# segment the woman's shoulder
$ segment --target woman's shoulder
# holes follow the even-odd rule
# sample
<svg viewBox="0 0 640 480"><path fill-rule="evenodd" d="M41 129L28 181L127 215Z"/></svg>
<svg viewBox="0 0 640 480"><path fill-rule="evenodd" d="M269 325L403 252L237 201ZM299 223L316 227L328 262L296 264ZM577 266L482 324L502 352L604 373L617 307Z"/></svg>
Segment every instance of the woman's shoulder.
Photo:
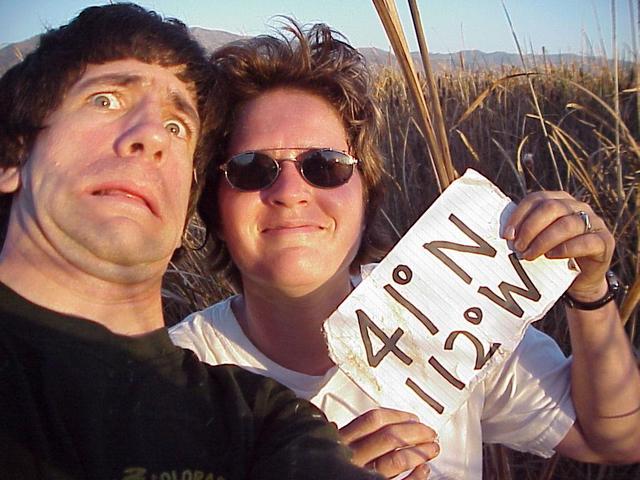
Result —
<svg viewBox="0 0 640 480"><path fill-rule="evenodd" d="M233 300L237 295L222 300L204 309L192 313L180 322L168 329L171 335L180 332L201 329L217 328L219 324L226 321L235 320L231 305Z"/></svg>

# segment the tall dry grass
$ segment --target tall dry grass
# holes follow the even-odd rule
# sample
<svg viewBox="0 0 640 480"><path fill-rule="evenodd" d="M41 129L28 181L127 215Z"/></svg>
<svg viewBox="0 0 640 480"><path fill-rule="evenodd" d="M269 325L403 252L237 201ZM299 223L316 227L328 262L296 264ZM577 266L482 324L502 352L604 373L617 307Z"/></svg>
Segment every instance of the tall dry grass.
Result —
<svg viewBox="0 0 640 480"><path fill-rule="evenodd" d="M454 166L459 173L470 167L480 171L516 200L533 190L557 189L559 184L575 196L589 202L605 220L618 241L613 266L625 284L630 285L640 276L640 152L637 144L640 133L637 97L638 90L633 68L627 64L619 67L619 146L616 141L615 84L611 66L601 63L552 66L543 62L536 73L528 76L510 66L498 71L470 71L461 69L440 73L435 78ZM412 102L399 71L382 68L377 74L376 93L388 122L381 140L388 177L388 194L381 214L393 235L399 238L439 194L434 172L426 158L427 143L421 132ZM487 448L485 479L585 479L589 480L640 479L640 464L622 467L587 465L563 459L546 460L523 454ZM227 295L230 291L207 274L201 261L202 252L192 252L166 274L165 291L167 323L172 324L191 311L204 307ZM551 311L538 326L556 338L565 352L569 351L568 333L562 309ZM638 348L638 311L630 311L626 327L632 342ZM196 225L192 230L194 244L203 231ZM621 177L616 167L619 154ZM532 90L536 97L537 107L532 97Z"/></svg>
<svg viewBox="0 0 640 480"><path fill-rule="evenodd" d="M556 68L550 67L527 78L520 70L506 68L501 71L451 71L438 75L437 82L446 123L449 127L449 142L454 165L459 172L470 167L480 171L516 200L528 192L543 189L558 189L560 184L573 195L590 203L605 220L618 239L613 267L628 286L638 279L639 263L640 152L637 146L638 130L633 70L620 69L619 147L616 146L616 117L612 105L615 91L612 71L593 65L567 65ZM380 71L377 92L388 122L382 139L390 178L390 190L383 210L394 231L403 234L438 194L433 181L433 174L425 160L426 144L416 125L413 112L402 80L396 71L389 69ZM620 467L583 465L565 460L551 462L529 456L490 449L486 456L486 478L512 479L640 479L640 466ZM565 352L569 351L568 332L561 307L551 312L538 326L556 338ZM640 344L637 338L638 313L632 311L626 324L629 335L636 347ZM616 158L619 153L623 185L619 185ZM531 87L535 93L538 105L533 102ZM554 165L552 154L556 157L557 171Z"/></svg>

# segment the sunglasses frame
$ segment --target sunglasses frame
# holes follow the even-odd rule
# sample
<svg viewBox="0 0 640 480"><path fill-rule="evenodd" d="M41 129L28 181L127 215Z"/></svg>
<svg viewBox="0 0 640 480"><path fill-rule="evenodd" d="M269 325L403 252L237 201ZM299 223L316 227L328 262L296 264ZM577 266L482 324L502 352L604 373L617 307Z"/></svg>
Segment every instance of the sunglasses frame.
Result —
<svg viewBox="0 0 640 480"><path fill-rule="evenodd" d="M337 188L347 183L353 175L354 168L358 168L360 161L346 152L330 148L310 147L283 147L259 150L251 150L239 153L231 157L218 167L224 172L227 183L234 189L245 192L255 192L269 189L278 179L282 170L281 162L293 162L304 181L315 188L326 189L330 189ZM236 158L243 155L256 153L267 156L276 166L276 173L273 179L263 187L252 189L247 189L239 187L230 180L228 172L229 164ZM345 156L347 160L341 164L351 166L351 171L344 182L333 186L324 186L316 184L306 177L304 173L303 162L311 155L323 152L329 152L338 153ZM306 150L293 158L276 159L266 152L285 150L302 150Z"/></svg>

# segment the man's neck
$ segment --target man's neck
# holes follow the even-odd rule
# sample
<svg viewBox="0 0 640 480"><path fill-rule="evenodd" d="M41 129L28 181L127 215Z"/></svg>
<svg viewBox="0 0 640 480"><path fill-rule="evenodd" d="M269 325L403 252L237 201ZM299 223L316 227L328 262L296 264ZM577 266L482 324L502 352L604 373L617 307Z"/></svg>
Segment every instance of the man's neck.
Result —
<svg viewBox="0 0 640 480"><path fill-rule="evenodd" d="M82 271L63 261L53 262L48 255L26 252L22 248L18 248L7 239L0 258L0 281L31 302L54 311L87 319L101 324L115 333L125 335L139 335L164 327L161 297L161 278L151 278L146 281L133 282L123 278L121 282L100 278Z"/></svg>

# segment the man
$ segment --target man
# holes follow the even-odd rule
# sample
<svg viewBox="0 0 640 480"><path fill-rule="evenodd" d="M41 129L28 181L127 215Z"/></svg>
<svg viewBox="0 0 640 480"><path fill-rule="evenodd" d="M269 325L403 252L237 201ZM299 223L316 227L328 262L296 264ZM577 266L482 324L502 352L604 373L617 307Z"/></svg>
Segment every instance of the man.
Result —
<svg viewBox="0 0 640 480"><path fill-rule="evenodd" d="M0 79L0 191L11 208L0 259L0 467L3 478L172 479L226 480L252 478L372 478L372 474L353 466L320 412L277 383L232 367L210 368L198 362L192 353L173 347L163 327L160 287L162 276L175 249L180 247L187 212L192 210L200 186L191 180L204 170L202 138L210 139L215 119L204 116L200 107L208 89L208 66L202 51L181 22L164 19L133 4L119 4L88 8L68 25L44 34L38 49Z"/></svg>

